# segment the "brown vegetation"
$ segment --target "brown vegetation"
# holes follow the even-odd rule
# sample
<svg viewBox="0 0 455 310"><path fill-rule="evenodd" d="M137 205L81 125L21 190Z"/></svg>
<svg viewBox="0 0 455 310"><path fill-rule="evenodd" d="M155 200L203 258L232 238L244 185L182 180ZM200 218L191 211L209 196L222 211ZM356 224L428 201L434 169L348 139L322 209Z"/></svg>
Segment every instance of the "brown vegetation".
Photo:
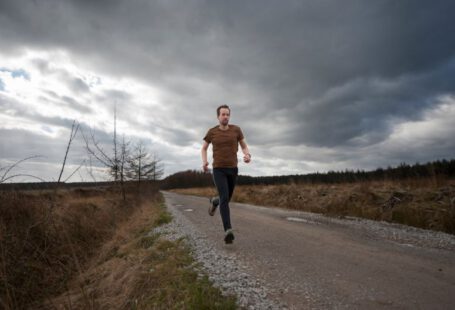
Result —
<svg viewBox="0 0 455 310"><path fill-rule="evenodd" d="M338 217L352 216L404 224L421 228L436 230L455 234L455 180L433 179L425 179L381 182L377 181L339 184L304 184L237 186L234 194L233 201L258 205L269 206L320 213ZM179 189L172 190L176 192L209 197L216 194L214 187L205 187L203 188Z"/></svg>
<svg viewBox="0 0 455 310"><path fill-rule="evenodd" d="M103 189L85 189L38 191L8 191L0 192L0 260L1 271L0 295L2 303L1 307L14 309L28 307L35 307L45 299L54 294L65 290L67 281L76 273L80 273L82 267L96 251L97 247L113 235L117 226L128 218L138 206L135 190L130 190L129 199L125 202L119 199L116 188L105 188ZM155 188L148 196L157 197Z"/></svg>
<svg viewBox="0 0 455 310"><path fill-rule="evenodd" d="M160 208L142 208L140 212L136 212L128 223L120 228L111 240L100 248L98 255L91 261L85 272L72 281L69 290L60 296L52 300L51 304L56 308L97 309L227 309L235 309L235 299L223 297L218 289L213 288L206 277L200 279L191 268L194 263L189 251L181 240L172 242L160 238L159 234L150 233L150 227L169 222L171 218L162 204Z"/></svg>
<svg viewBox="0 0 455 310"><path fill-rule="evenodd" d="M201 278L190 268L194 265L190 252L182 242L169 242L150 232L153 227L169 222L172 218L165 208L155 185L142 182L140 192L135 184L130 183L126 191L126 201L118 187L106 188L84 188L30 191L0 191L0 309L157 309L206 308L235 309L235 299L222 296L219 290L212 287L206 276Z"/></svg>

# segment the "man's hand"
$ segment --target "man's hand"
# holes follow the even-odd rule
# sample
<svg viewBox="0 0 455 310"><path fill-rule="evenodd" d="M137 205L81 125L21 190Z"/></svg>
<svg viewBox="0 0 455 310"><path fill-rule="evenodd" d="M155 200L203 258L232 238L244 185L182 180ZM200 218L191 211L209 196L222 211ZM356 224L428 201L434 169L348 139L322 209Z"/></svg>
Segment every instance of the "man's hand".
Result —
<svg viewBox="0 0 455 310"><path fill-rule="evenodd" d="M248 153L244 155L243 159L245 163L249 163L251 160L251 154Z"/></svg>
<svg viewBox="0 0 455 310"><path fill-rule="evenodd" d="M202 168L204 172L208 172L209 168L208 167L209 163L208 162L204 162L206 163L203 163Z"/></svg>

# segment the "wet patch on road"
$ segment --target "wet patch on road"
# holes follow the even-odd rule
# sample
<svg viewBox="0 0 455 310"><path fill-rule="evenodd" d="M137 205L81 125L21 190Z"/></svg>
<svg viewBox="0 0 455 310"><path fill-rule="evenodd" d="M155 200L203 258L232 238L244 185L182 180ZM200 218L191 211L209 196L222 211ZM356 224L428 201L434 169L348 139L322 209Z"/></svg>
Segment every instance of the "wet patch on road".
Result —
<svg viewBox="0 0 455 310"><path fill-rule="evenodd" d="M302 218L294 217L286 217L286 220L295 222L299 222L311 224L317 224L316 222Z"/></svg>

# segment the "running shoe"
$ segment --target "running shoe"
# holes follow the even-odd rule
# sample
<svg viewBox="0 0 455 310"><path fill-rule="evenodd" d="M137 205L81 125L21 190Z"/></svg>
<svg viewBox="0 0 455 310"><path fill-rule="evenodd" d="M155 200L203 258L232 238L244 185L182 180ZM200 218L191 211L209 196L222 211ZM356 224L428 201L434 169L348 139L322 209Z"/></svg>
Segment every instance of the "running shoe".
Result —
<svg viewBox="0 0 455 310"><path fill-rule="evenodd" d="M211 197L210 200L210 204L208 212L210 216L212 216L214 215L217 208L219 204L219 197Z"/></svg>
<svg viewBox="0 0 455 310"><path fill-rule="evenodd" d="M226 244L232 244L234 239L235 239L232 229L228 229L226 232L226 234L224 240Z"/></svg>

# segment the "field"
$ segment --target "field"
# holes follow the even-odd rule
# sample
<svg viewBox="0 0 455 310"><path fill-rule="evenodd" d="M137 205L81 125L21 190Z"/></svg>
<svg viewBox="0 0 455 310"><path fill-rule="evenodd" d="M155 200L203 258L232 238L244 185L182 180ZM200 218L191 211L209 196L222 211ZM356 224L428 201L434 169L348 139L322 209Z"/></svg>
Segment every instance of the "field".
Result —
<svg viewBox="0 0 455 310"><path fill-rule="evenodd" d="M306 211L324 214L328 216L343 217L350 216L397 223L455 234L455 181L444 179L423 179L419 180L347 183L337 184L305 184L237 186L232 199L236 202ZM202 188L174 189L174 192L208 197L216 195L215 187L206 187Z"/></svg>
<svg viewBox="0 0 455 310"><path fill-rule="evenodd" d="M152 309L211 308L232 309L236 307L234 298L222 296L219 290L212 287L206 277L199 276L189 267L194 264L189 250L183 241L170 242L150 232L154 227L169 222L172 218L166 210L156 185L142 185L140 191L136 185L127 187L125 200L118 187L56 189L25 191L0 191L0 309Z"/></svg>

